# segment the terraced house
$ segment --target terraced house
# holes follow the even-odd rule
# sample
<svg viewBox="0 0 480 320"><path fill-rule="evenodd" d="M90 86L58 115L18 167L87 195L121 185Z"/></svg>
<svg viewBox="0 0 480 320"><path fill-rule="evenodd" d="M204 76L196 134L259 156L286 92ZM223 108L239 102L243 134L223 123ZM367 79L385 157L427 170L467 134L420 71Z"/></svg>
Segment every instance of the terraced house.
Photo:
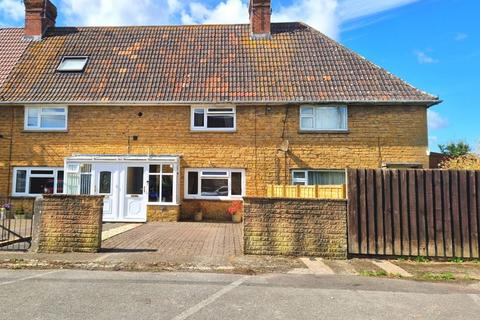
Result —
<svg viewBox="0 0 480 320"><path fill-rule="evenodd" d="M344 184L346 168L411 167L428 167L427 108L440 102L438 98L417 89L303 23L270 23L271 5L269 0L250 0L250 24L130 27L55 27L57 10L49 0L26 0L25 29L0 29L0 196L17 198L38 196L45 193L96 194L105 196L104 221L176 220L190 215L200 203L206 208L206 218L222 219L230 201L247 196L264 196L267 184Z"/></svg>

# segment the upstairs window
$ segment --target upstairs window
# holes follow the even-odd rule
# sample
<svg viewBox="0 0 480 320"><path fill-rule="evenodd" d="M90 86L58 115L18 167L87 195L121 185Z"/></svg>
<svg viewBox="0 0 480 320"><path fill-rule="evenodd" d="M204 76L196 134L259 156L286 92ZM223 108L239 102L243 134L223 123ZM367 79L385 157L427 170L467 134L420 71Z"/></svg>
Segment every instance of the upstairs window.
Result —
<svg viewBox="0 0 480 320"><path fill-rule="evenodd" d="M85 68L88 61L88 57L84 57L78 56L79 57L73 56L71 57L64 57L61 62L57 69L57 71L62 72L83 72Z"/></svg>
<svg viewBox="0 0 480 320"><path fill-rule="evenodd" d="M300 130L305 131L345 131L348 129L347 122L347 106L300 106Z"/></svg>
<svg viewBox="0 0 480 320"><path fill-rule="evenodd" d="M67 114L68 112L67 107L25 107L25 124L24 129L27 130L54 131L58 131L67 130Z"/></svg>
<svg viewBox="0 0 480 320"><path fill-rule="evenodd" d="M234 131L236 127L236 111L235 107L192 107L191 116L191 129L195 131Z"/></svg>

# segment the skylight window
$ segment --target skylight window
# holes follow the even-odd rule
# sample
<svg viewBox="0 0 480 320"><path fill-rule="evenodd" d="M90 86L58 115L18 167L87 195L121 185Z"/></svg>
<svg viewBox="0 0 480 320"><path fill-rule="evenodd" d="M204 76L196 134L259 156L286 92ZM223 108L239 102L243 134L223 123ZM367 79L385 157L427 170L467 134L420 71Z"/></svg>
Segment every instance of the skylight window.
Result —
<svg viewBox="0 0 480 320"><path fill-rule="evenodd" d="M61 72L83 72L88 61L88 57L76 56L72 56L74 57L64 57L57 70Z"/></svg>

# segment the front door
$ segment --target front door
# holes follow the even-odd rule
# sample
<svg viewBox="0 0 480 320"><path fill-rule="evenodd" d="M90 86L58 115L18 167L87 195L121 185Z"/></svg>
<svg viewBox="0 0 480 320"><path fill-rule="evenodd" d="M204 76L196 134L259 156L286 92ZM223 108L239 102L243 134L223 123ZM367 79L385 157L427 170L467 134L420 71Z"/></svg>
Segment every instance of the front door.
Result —
<svg viewBox="0 0 480 320"><path fill-rule="evenodd" d="M103 215L103 221L116 221L121 218L119 201L120 197L120 186L119 188L120 169L121 169L119 165L105 164L95 166L96 177L95 192L96 194L104 196Z"/></svg>
<svg viewBox="0 0 480 320"><path fill-rule="evenodd" d="M147 165L126 165L124 172L125 182L125 196L124 209L123 211L125 220L132 221L146 221L146 215L148 194L146 185L147 169Z"/></svg>

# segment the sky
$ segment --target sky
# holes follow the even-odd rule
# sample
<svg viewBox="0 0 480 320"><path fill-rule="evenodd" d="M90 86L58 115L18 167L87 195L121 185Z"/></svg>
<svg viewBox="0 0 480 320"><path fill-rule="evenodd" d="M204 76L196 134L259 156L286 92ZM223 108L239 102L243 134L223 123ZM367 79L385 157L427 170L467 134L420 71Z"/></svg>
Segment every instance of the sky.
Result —
<svg viewBox="0 0 480 320"><path fill-rule="evenodd" d="M418 88L440 97L443 103L429 109L429 142L431 151L438 151L438 144L460 141L468 142L473 149L480 152L480 104L476 94L480 89L480 30L478 26L480 1L474 0L272 0L273 21L302 21L314 27ZM248 23L248 0L52 0L58 9L57 26L68 26L195 24L210 23ZM24 15L23 0L0 0L0 27L11 26L22 26Z"/></svg>

